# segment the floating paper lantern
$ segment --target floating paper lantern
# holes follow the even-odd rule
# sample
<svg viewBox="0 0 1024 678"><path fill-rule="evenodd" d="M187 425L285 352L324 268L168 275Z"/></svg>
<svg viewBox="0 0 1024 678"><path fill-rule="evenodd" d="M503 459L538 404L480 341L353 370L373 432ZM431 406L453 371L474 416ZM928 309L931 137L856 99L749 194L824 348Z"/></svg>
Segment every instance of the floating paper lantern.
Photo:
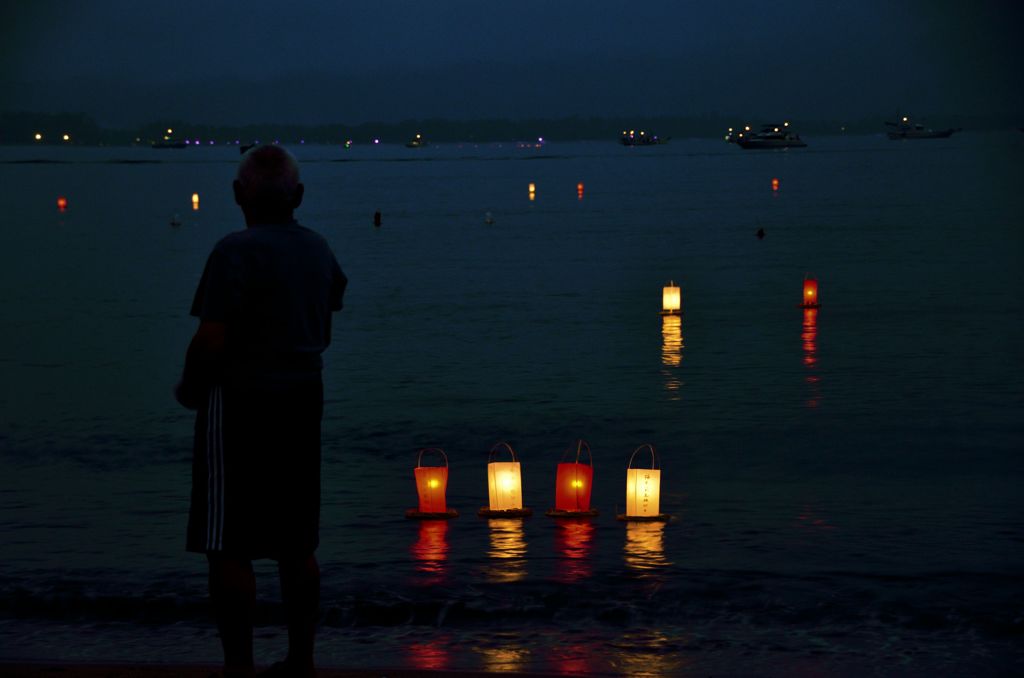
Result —
<svg viewBox="0 0 1024 678"><path fill-rule="evenodd" d="M531 182L528 185L528 192L530 201L534 201L536 196L536 188L535 183Z"/></svg>
<svg viewBox="0 0 1024 678"><path fill-rule="evenodd" d="M493 517L524 516L532 514L532 510L523 507L522 494L521 468L513 450L509 444L502 442L493 446L489 454L487 475L488 481L489 505L480 509L479 514L486 517ZM512 461L495 461L495 456L503 450L508 451Z"/></svg>
<svg viewBox="0 0 1024 678"><path fill-rule="evenodd" d="M780 183L778 178L774 178L771 180L771 184L773 192L777 192L779 189Z"/></svg>
<svg viewBox="0 0 1024 678"><path fill-rule="evenodd" d="M57 209L62 212L66 210L68 205L68 201L66 197L62 196L59 196L56 201Z"/></svg>
<svg viewBox="0 0 1024 678"><path fill-rule="evenodd" d="M636 448L630 458L627 470L626 501L626 513L618 517L622 520L628 520L665 521L669 519L668 515L660 513L660 472L655 451L652 445L646 444ZM636 456L642 450L648 450L651 455L651 468L634 468L633 463Z"/></svg>
<svg viewBox="0 0 1024 678"><path fill-rule="evenodd" d="M414 474L419 501L418 509L411 509L406 512L406 517L424 519L442 519L456 517L458 513L453 509L449 509L446 505L446 491L448 476L448 462L446 454L440 448L427 448L419 451L417 463ZM423 466L422 461L425 453L437 453L444 462L444 466Z"/></svg>
<svg viewBox="0 0 1024 678"><path fill-rule="evenodd" d="M584 195L584 184L580 181L577 185L577 195L579 200L582 200Z"/></svg>
<svg viewBox="0 0 1024 678"><path fill-rule="evenodd" d="M818 308L820 305L818 290L818 280L808 273L805 277L803 284L803 294L801 306L804 308Z"/></svg>
<svg viewBox="0 0 1024 678"><path fill-rule="evenodd" d="M591 511L590 506L593 478L593 465L592 454L588 444L582 440L578 440L575 450L575 456L573 461L565 461L572 451L572 447L564 453L561 462L557 465L556 478L556 493L555 510L548 514L559 516L566 514L591 514L596 515L596 511ZM587 454L588 463L581 463L581 455L584 450Z"/></svg>
<svg viewBox="0 0 1024 678"><path fill-rule="evenodd" d="M192 207L193 211L199 211L199 203L200 201L198 193L192 193L191 199Z"/></svg>
<svg viewBox="0 0 1024 678"><path fill-rule="evenodd" d="M667 285L663 287L663 304L662 315L677 315L681 314L681 296L680 289L672 280Z"/></svg>

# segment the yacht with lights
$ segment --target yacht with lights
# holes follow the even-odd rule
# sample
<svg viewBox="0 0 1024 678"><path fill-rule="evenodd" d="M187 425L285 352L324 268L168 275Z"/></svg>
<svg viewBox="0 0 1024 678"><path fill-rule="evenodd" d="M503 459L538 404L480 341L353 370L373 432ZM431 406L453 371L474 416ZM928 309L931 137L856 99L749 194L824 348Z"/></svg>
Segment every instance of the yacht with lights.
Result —
<svg viewBox="0 0 1024 678"><path fill-rule="evenodd" d="M898 122L894 122L886 121L886 125L894 128L887 133L888 138L893 140L912 139L923 139L948 138L954 133L961 130L954 128L949 128L941 130L934 130L919 123L911 123L908 116L900 116Z"/></svg>
<svg viewBox="0 0 1024 678"><path fill-rule="evenodd" d="M731 127L725 140L733 142L745 149L762 149L807 147L807 144L791 129L789 121L781 123L773 123L762 125L761 131L756 133L752 132L750 126L745 126L743 130L734 131Z"/></svg>
<svg viewBox="0 0 1024 678"><path fill-rule="evenodd" d="M420 133L416 133L415 137L407 142L406 142L405 146L408 148L419 148L427 146L429 144L427 142Z"/></svg>
<svg viewBox="0 0 1024 678"><path fill-rule="evenodd" d="M620 137L620 142L625 146L647 146L664 144L668 142L667 138L663 139L644 130L624 130Z"/></svg>

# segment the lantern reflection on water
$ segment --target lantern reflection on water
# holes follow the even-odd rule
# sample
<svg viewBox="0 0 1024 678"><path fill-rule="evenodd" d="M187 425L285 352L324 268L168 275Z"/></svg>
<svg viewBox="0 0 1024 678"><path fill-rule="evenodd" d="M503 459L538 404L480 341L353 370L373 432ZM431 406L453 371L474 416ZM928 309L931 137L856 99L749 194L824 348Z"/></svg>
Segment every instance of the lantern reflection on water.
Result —
<svg viewBox="0 0 1024 678"><path fill-rule="evenodd" d="M662 318L662 336L663 340L662 349L662 361L665 366L672 367L676 367L680 366L682 358L683 340L681 329L681 317L677 315L667 315Z"/></svg>
<svg viewBox="0 0 1024 678"><path fill-rule="evenodd" d="M480 509L479 515L486 517L511 517L528 516L532 514L532 510L523 507L522 496L522 485L520 464L516 459L515 452L508 443L502 442L493 446L489 453L488 474L488 483L489 505ZM494 460L495 454L503 448L509 452L512 461L500 462Z"/></svg>
<svg viewBox="0 0 1024 678"><path fill-rule="evenodd" d="M664 542L664 534L665 524L655 522L629 523L626 528L626 540L624 548L624 559L627 566L638 571L649 571L661 568L670 564L665 555Z"/></svg>
<svg viewBox="0 0 1024 678"><path fill-rule="evenodd" d="M593 463L591 451L588 444L582 440L577 440L574 461L564 461L573 451L571 447L562 455L562 461L557 465L556 478L556 495L555 508L546 512L548 516L565 517L588 517L597 515L597 511L590 508L593 479ZM585 448L590 462L584 464L580 462L581 455Z"/></svg>
<svg viewBox="0 0 1024 678"><path fill-rule="evenodd" d="M448 476L448 461L445 453L440 448L426 448L420 450L414 475L419 500L418 509L410 509L406 511L406 517L413 519L445 519L459 516L456 510L446 507L446 491ZM422 466L423 453L438 453L444 461L444 466Z"/></svg>
<svg viewBox="0 0 1024 678"><path fill-rule="evenodd" d="M816 341L818 308L805 308L803 312L804 316L801 336L803 352L803 363L809 371L806 377L806 381L810 388L810 393L806 402L807 407L813 409L818 407L820 399L819 386L819 378L816 367L818 362Z"/></svg>
<svg viewBox="0 0 1024 678"><path fill-rule="evenodd" d="M663 302L662 315L677 315L681 314L681 296L680 289L672 280L667 285L663 287Z"/></svg>
<svg viewBox="0 0 1024 678"><path fill-rule="evenodd" d="M820 308L820 303L818 289L818 281L812 274L808 273L805 277L803 284L803 293L801 306L804 308Z"/></svg>
<svg viewBox="0 0 1024 678"><path fill-rule="evenodd" d="M448 525L447 521L425 520L420 523L417 541L411 546L411 553L416 563L416 570L429 575L436 575L428 583L437 583L445 573L449 547L447 537Z"/></svg>
<svg viewBox="0 0 1024 678"><path fill-rule="evenodd" d="M526 575L526 545L523 521L515 519L494 519L489 521L490 537L490 549L487 554L492 561L488 566L485 573L490 580L501 583L508 583L523 579Z"/></svg>
<svg viewBox="0 0 1024 678"><path fill-rule="evenodd" d="M593 573L590 558L595 527L591 521L586 521L567 519L557 519L555 533L556 547L560 560L556 577L560 581L568 583L589 577Z"/></svg>
<svg viewBox="0 0 1024 678"><path fill-rule="evenodd" d="M450 651L449 647L450 639L445 633L440 635L433 633L428 641L410 643L406 649L409 662L413 667L422 671L443 671L449 669L450 659Z"/></svg>
<svg viewBox="0 0 1024 678"><path fill-rule="evenodd" d="M530 649L521 646L517 647L511 644L515 640L511 637L503 638L499 647L482 647L476 650L482 654L483 668L486 673L497 673L520 672L525 671L530 660Z"/></svg>
<svg viewBox="0 0 1024 678"><path fill-rule="evenodd" d="M660 513L660 470L658 466L656 454L652 445L646 444L636 448L630 458L627 470L626 503L626 513L618 516L619 520L653 521L668 521L672 516ZM633 462L637 453L646 448L651 454L651 468L633 468Z"/></svg>

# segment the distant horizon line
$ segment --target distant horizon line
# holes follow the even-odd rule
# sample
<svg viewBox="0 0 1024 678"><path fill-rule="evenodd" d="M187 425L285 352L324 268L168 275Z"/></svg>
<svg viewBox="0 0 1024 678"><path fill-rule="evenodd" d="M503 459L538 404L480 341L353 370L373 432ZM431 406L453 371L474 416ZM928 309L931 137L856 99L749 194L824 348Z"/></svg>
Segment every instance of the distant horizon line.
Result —
<svg viewBox="0 0 1024 678"><path fill-rule="evenodd" d="M568 141L617 140L624 129L643 129L662 138L722 138L729 128L745 125L758 126L782 121L757 122L715 112L695 115L621 116L570 116L519 119L491 118L459 120L448 118L409 119L395 122L374 121L359 123L257 123L223 124L197 123L173 119L153 121L134 127L102 127L88 113L46 113L26 111L0 111L0 145L149 145L162 142L203 142L199 145L216 145L250 143L259 139L317 144L372 143L404 143L421 133L428 142L453 143L479 143L547 140ZM800 134L868 134L884 132L886 122L894 115L863 116L847 121L832 119L809 119L795 122L793 128ZM1017 114L992 113L939 116L936 126L978 130L1021 129L1024 116ZM928 122L933 116L912 117L914 122Z"/></svg>

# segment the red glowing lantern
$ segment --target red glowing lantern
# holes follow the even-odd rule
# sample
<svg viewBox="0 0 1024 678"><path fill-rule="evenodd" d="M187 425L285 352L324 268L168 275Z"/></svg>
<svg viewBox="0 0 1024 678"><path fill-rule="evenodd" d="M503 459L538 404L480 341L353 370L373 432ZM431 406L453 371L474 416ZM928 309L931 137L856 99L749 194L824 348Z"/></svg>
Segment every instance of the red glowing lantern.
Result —
<svg viewBox="0 0 1024 678"><path fill-rule="evenodd" d="M431 519L443 519L455 517L459 514L453 509L447 508L445 495L448 477L448 460L443 450L436 448L428 448L420 450L414 474L419 500L418 509L409 509L406 513L406 518ZM423 454L431 452L439 454L444 462L444 466L422 466Z"/></svg>
<svg viewBox="0 0 1024 678"><path fill-rule="evenodd" d="M584 194L584 184L580 181L577 185L577 191L578 199L582 201Z"/></svg>
<svg viewBox="0 0 1024 678"><path fill-rule="evenodd" d="M566 461L567 457L572 453L572 447L563 454L562 461L557 465L556 480L556 496L555 509L547 514L556 516L571 515L597 515L596 511L591 511L590 504L593 481L593 465L592 454L588 444L582 440L578 440L576 448L574 461ZM582 464L580 460L583 451L587 452L588 462Z"/></svg>
<svg viewBox="0 0 1024 678"><path fill-rule="evenodd" d="M779 179L774 177L771 181L772 190L777 192L779 190L780 184Z"/></svg>
<svg viewBox="0 0 1024 678"><path fill-rule="evenodd" d="M818 280L812 276L809 272L805 277L803 284L803 293L801 307L806 308L820 308L818 288Z"/></svg>
<svg viewBox="0 0 1024 678"><path fill-rule="evenodd" d="M57 209L62 212L66 210L68 205L68 201L66 197L62 196L59 196L56 201Z"/></svg>

